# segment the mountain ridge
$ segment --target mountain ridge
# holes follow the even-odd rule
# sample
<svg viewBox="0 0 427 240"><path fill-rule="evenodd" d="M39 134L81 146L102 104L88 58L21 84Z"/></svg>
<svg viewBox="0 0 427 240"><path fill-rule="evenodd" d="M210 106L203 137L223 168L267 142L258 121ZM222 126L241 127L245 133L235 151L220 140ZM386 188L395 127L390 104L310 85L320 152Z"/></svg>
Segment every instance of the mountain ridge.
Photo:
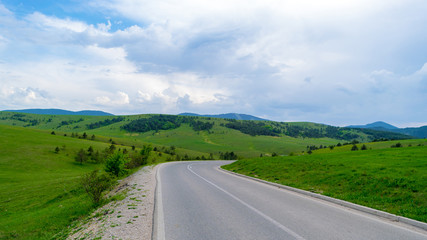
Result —
<svg viewBox="0 0 427 240"><path fill-rule="evenodd" d="M376 128L393 129L400 129L397 127L382 121L378 121L376 122L371 123L364 125L354 125L346 126L349 128Z"/></svg>
<svg viewBox="0 0 427 240"><path fill-rule="evenodd" d="M189 116L208 117L225 119L246 120L265 121L271 121L266 119L265 119L250 115L246 114L233 113L219 114L200 114L185 112L186 113L181 113L177 115L184 116Z"/></svg>
<svg viewBox="0 0 427 240"><path fill-rule="evenodd" d="M399 133L411 136L418 138L427 138L427 126L415 127L399 128L385 122L379 121L376 122L364 125L351 125L346 127L349 128L353 128L370 129L380 131Z"/></svg>

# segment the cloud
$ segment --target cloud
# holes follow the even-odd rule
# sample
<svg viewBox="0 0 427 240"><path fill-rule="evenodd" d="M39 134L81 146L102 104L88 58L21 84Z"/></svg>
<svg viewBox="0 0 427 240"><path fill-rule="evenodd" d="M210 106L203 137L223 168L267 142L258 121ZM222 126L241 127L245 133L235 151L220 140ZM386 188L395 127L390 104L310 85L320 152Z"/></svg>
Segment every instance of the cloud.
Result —
<svg viewBox="0 0 427 240"><path fill-rule="evenodd" d="M102 96L98 97L95 99L96 103L102 106L112 106L110 105L117 106L126 105L130 103L129 96L129 95L123 92L119 92L113 96L112 95L113 99L107 96Z"/></svg>
<svg viewBox="0 0 427 240"><path fill-rule="evenodd" d="M49 97L46 92L39 89L35 89L30 87L24 88L20 88L8 87L0 86L1 98L0 96L1 105L5 105L6 101L9 106L15 106L28 105L30 104L34 106L41 106L49 104Z"/></svg>
<svg viewBox="0 0 427 240"><path fill-rule="evenodd" d="M93 0L81 4L105 15L106 22L90 22L86 19L51 16L38 11L19 17L0 4L0 71L2 95L0 108L33 106L29 100L33 96L37 102L70 109L95 107L115 113L177 113L185 111L208 113L241 112L281 121L293 120L323 122L333 124L361 123L390 119L398 123L405 122L405 117L412 122L424 122L427 114L421 104L426 101L425 94L427 90L425 57L427 53L425 29L427 5L422 0L362 1L303 1L255 0L249 4L242 0L205 2L190 0L165 0L159 1L113 0L105 1ZM120 25L114 20L109 21L111 15L132 21L133 25ZM18 91L22 100L14 97Z"/></svg>

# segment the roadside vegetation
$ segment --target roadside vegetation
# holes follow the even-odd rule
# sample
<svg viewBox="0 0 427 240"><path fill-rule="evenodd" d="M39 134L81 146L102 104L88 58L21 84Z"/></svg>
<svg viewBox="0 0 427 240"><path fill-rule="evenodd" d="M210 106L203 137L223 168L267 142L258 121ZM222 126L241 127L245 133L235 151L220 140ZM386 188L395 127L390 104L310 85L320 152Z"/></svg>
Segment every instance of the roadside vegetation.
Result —
<svg viewBox="0 0 427 240"><path fill-rule="evenodd" d="M273 182L306 190L359 204L421 221L427 222L427 140L405 140L403 141L391 141L362 144L350 144L345 146L315 150L309 155L278 157L268 157L240 160L229 165L223 166L224 169ZM359 150L350 150L356 145ZM360 150L364 144L367 150Z"/></svg>
<svg viewBox="0 0 427 240"><path fill-rule="evenodd" d="M104 197L105 190L109 189L116 184L116 179L124 177L134 172L140 166L152 163L158 156L148 144L141 148L136 148L120 146L89 140L69 137L53 134L48 131L40 131L8 126L0 125L0 192L0 239L45 239L60 238L60 236L52 237L63 230L74 221L85 216L98 206L106 203L111 200ZM159 158L160 162L166 160Z"/></svg>
<svg viewBox="0 0 427 240"><path fill-rule="evenodd" d="M169 161L228 159L233 160L264 156L257 159L239 161L234 164L235 170L250 174L276 181L284 181L294 186L301 186L314 191L323 191L332 196L334 191L326 187L322 189L303 179L311 173L319 175L336 173L339 177L323 181L325 186L342 181L339 186L343 189L354 180L369 182L384 181L379 186L396 181L406 189L411 189L412 194L400 200L392 200L403 206L415 196L414 204L425 196L426 189L420 179L427 183L425 178L416 177L423 173L426 177L425 163L420 160L419 144L425 143L405 135L377 131L367 132L361 130L341 128L312 123L283 123L263 121L240 121L225 119L163 115L103 116L69 116L26 114L0 111L0 239L49 239L62 237L58 233L67 234L63 230L72 222L86 216L97 207L113 199L105 197L106 192L114 186L117 181L138 170L141 166ZM402 161L404 168L396 169L400 160L390 151L396 151L412 159L414 153L418 160L406 162L420 165L403 172L395 172L394 178L387 176L396 170L405 171L406 161ZM372 159L372 164L361 165L364 161L355 160L357 164L350 161L354 156L367 155L367 160ZM385 163L384 169L378 170L385 177L377 179L371 168ZM419 216L408 206L405 216ZM321 173L310 170L318 162ZM353 198L363 200L362 194ZM388 196L398 193L392 192L383 194ZM344 166L352 170L339 170ZM342 157L348 159L339 162ZM393 142L387 139L398 139Z"/></svg>

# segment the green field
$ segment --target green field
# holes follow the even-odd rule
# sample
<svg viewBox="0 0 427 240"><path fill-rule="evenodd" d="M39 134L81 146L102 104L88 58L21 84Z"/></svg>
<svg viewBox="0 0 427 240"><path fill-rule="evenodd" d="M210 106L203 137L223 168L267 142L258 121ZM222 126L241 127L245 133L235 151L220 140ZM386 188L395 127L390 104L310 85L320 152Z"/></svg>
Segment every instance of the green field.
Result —
<svg viewBox="0 0 427 240"><path fill-rule="evenodd" d="M101 166L94 164L79 165L74 160L75 153L81 148L86 149L90 146L98 150L106 148L107 144L52 135L50 133L0 125L0 239L12 238L23 239L48 239L55 233L61 230L74 220L86 214L92 207L90 201L78 186L78 181L80 176ZM59 153L53 152L57 146L61 149Z"/></svg>
<svg viewBox="0 0 427 240"><path fill-rule="evenodd" d="M283 157L269 157L239 161L232 165L233 169L255 176L349 200L362 204L367 199L380 209L419 219L422 215L426 216L425 194L426 190L426 148L417 146L420 142L425 145L425 140L400 140L405 148L390 149L391 141L386 142L368 143L372 139L387 137L402 139L411 137L380 132L367 132L351 129L336 128L320 124L304 123L250 122L198 117L194 118L180 118L185 121L177 127L164 130L153 130L142 132L124 130L122 127L139 119L148 119L156 115L106 116L101 117L89 116L68 116L25 114L0 111L0 239L50 239L56 234L64 230L72 221L86 216L94 207L79 185L79 180L82 175L96 169L103 169L103 165L92 163L78 164L74 159L79 149L87 149L91 146L100 152L114 144L118 148L137 151L146 144L151 144L155 149L150 156L148 164L178 160L187 157L191 159L219 159L222 153L233 152L241 159L277 155ZM315 150L312 155L307 156L307 146L328 146L349 142L349 139L364 142L369 150L353 152L349 150L353 145ZM257 124L264 125L257 130L270 132L265 135L248 133L226 126L231 123L253 126ZM191 120L213 125L209 130L194 130ZM325 137L324 133L331 130L340 132L342 138ZM398 187L384 189L381 196L374 195L386 186L394 184ZM345 192L360 187L364 192L356 194ZM418 206L422 202L419 209L414 211L414 206ZM407 190L403 196L400 191L403 189ZM287 155L302 155L293 157L284 157ZM344 192L335 191L336 186ZM401 206L390 208L393 204ZM58 146L59 153L54 152ZM393 202L388 205L382 202Z"/></svg>
<svg viewBox="0 0 427 240"><path fill-rule="evenodd" d="M252 136L241 132L237 130L224 127L229 121L224 119L206 118L200 117L194 118L201 121L214 123L213 128L209 131L195 131L187 124L182 124L179 128L168 130L141 132L129 132L120 128L133 120L147 118L159 115L141 115L121 116L124 120L110 125L89 129L87 125L110 119L118 118L115 116L68 116L25 114L9 112L0 112L0 124L20 126L35 129L54 130L58 133L65 134L77 133L81 135L85 132L89 135L96 134L97 140L107 142L111 137L116 143L131 146L142 146L142 144L150 143L154 146L160 147L164 146L168 147L173 146L177 147L179 153L194 156L213 154L215 158L218 158L220 152L232 151L242 158L248 158L274 154L283 155L305 151L307 145L325 146L334 145L340 142L346 142L346 140L327 137L315 137L291 136L281 133L276 136L270 136L262 135ZM306 122L290 123L268 122L263 122L268 127L284 130L288 127L298 127L302 129L319 130L328 128L326 125ZM365 142L377 137L354 129L345 129L341 131L354 136L354 139ZM389 133L379 132L381 137L387 137ZM405 135L391 135L391 137L401 137Z"/></svg>
<svg viewBox="0 0 427 240"><path fill-rule="evenodd" d="M307 155L287 157L269 157L241 160L223 167L228 170L273 182L306 190L359 204L421 221L427 222L427 140L406 140L401 142L404 147L400 148L390 148L390 146L397 143L397 141L374 143L366 145L373 150L357 151L350 151L351 146L337 147L333 150L325 149L314 151L312 155ZM326 151L330 153L321 153Z"/></svg>

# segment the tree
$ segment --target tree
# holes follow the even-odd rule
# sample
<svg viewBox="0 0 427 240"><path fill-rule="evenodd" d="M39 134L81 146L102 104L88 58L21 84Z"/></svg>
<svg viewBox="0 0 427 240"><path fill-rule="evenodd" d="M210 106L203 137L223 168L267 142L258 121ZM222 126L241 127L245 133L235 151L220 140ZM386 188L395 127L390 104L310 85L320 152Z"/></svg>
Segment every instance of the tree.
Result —
<svg viewBox="0 0 427 240"><path fill-rule="evenodd" d="M52 130L51 135L55 135L57 134L53 131Z"/></svg>
<svg viewBox="0 0 427 240"><path fill-rule="evenodd" d="M83 138L86 139L87 137L87 135L85 131L83 134Z"/></svg>
<svg viewBox="0 0 427 240"><path fill-rule="evenodd" d="M363 144L361 148L361 150L367 150L367 148L365 144Z"/></svg>
<svg viewBox="0 0 427 240"><path fill-rule="evenodd" d="M95 135L92 135L91 138L91 140L95 140Z"/></svg>
<svg viewBox="0 0 427 240"><path fill-rule="evenodd" d="M111 173L117 177L125 173L125 164L130 161L129 160L128 156L119 151L116 152L107 158L105 165L105 171Z"/></svg>
<svg viewBox="0 0 427 240"><path fill-rule="evenodd" d="M93 161L96 163L98 163L102 162L103 158L102 159L101 155L98 150L96 152L91 155L92 162Z"/></svg>
<svg viewBox="0 0 427 240"><path fill-rule="evenodd" d="M92 146L90 146L87 151L89 156L91 156L93 154L94 150Z"/></svg>
<svg viewBox="0 0 427 240"><path fill-rule="evenodd" d="M357 145L353 145L351 149L351 151L357 151L358 149Z"/></svg>
<svg viewBox="0 0 427 240"><path fill-rule="evenodd" d="M55 153L58 154L60 150L58 146L55 148Z"/></svg>
<svg viewBox="0 0 427 240"><path fill-rule="evenodd" d="M81 184L83 188L89 196L94 204L98 205L102 199L102 195L104 191L111 187L113 183L113 180L110 175L103 173L105 174L98 175L98 170L95 170L90 173L84 175L81 179Z"/></svg>
<svg viewBox="0 0 427 240"><path fill-rule="evenodd" d="M137 164L135 165L139 166L144 165L148 163L148 159L152 150L153 150L152 146L149 144L147 145L143 145L142 150L141 148L140 155L136 158Z"/></svg>
<svg viewBox="0 0 427 240"><path fill-rule="evenodd" d="M82 149L80 149L77 154L75 158L75 160L81 164L84 164L82 163L87 161L87 156L86 152Z"/></svg>
<svg viewBox="0 0 427 240"><path fill-rule="evenodd" d="M111 144L108 150L111 154L112 153L116 150L116 146L113 144Z"/></svg>

